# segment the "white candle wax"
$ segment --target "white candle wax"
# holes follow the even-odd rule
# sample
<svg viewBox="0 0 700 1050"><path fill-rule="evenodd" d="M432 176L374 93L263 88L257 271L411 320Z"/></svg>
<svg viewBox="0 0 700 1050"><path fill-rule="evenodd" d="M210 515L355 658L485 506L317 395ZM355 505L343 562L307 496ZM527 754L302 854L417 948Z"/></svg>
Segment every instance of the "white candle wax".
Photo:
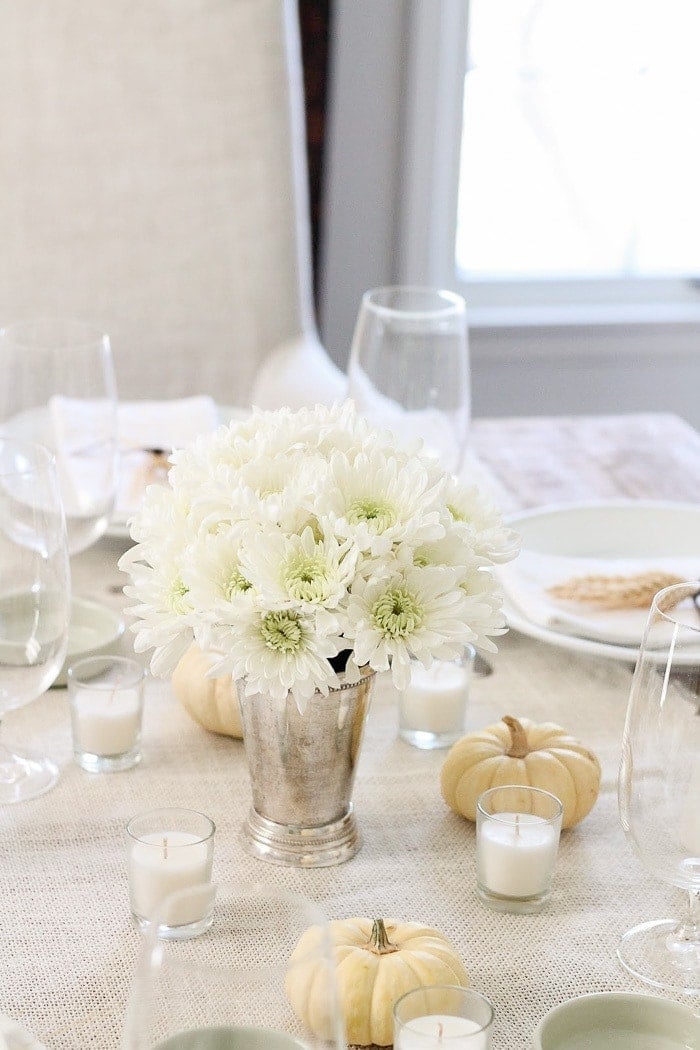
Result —
<svg viewBox="0 0 700 1050"><path fill-rule="evenodd" d="M539 816L529 814L501 813L498 818L486 819L480 824L477 845L477 864L480 882L489 892L505 897L524 898L536 896L546 891L555 862L558 848L558 830Z"/></svg>
<svg viewBox="0 0 700 1050"><path fill-rule="evenodd" d="M106 757L122 754L131 750L135 745L140 726L140 694L137 687L111 690L83 689L76 693L73 700L75 743L82 752Z"/></svg>
<svg viewBox="0 0 700 1050"><path fill-rule="evenodd" d="M168 895L210 881L209 849L207 844L194 834L187 832L164 830L143 835L131 846L129 864L130 893L132 910L141 918L152 921L157 917L159 907ZM160 916L168 925L175 926L196 922L204 918L210 903L210 894L203 894L176 901L166 916Z"/></svg>
<svg viewBox="0 0 700 1050"><path fill-rule="evenodd" d="M437 733L461 732L463 728L469 679L469 673L467 669L453 662L436 662L427 670L417 663L411 666L411 682L400 697L402 725L406 729Z"/></svg>
<svg viewBox="0 0 700 1050"><path fill-rule="evenodd" d="M471 1019L459 1016L435 1014L418 1017L406 1022L400 1029L396 1046L396 1050L457 1050L485 1050L489 1045L489 1038L480 1025Z"/></svg>

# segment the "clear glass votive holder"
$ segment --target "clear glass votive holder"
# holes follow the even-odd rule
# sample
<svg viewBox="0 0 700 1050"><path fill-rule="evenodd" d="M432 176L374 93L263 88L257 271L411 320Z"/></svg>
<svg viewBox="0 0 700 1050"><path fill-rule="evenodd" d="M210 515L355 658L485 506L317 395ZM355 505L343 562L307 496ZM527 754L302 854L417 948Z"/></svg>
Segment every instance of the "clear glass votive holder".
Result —
<svg viewBox="0 0 700 1050"><path fill-rule="evenodd" d="M125 657L105 655L85 658L71 665L67 673L67 680L71 718L74 759L81 768L91 773L123 771L140 762L145 670L137 661Z"/></svg>
<svg viewBox="0 0 700 1050"><path fill-rule="evenodd" d="M177 939L194 937L208 929L212 922L215 892L212 883L212 873L215 825L207 816L191 810L174 808L161 808L133 817L127 825L128 873L130 905L133 921L139 929L146 930L156 923L158 937ZM195 887L197 892L190 894L178 893Z"/></svg>
<svg viewBox="0 0 700 1050"><path fill-rule="evenodd" d="M492 1045L492 1035L494 1015L493 1007L488 999L473 989L446 985L436 985L416 988L402 996L394 1005L394 1050L488 1050Z"/></svg>
<svg viewBox="0 0 700 1050"><path fill-rule="evenodd" d="M540 911L548 899L559 845L563 808L561 801L548 791L528 786L504 785L489 789L478 797L476 811L477 891L482 901L493 910L520 913L534 913Z"/></svg>
<svg viewBox="0 0 700 1050"><path fill-rule="evenodd" d="M472 645L466 645L461 656L453 661L435 660L428 670L416 660L411 662L411 679L408 687L399 694L399 737L414 747L427 750L450 747L464 735L469 691L476 651Z"/></svg>

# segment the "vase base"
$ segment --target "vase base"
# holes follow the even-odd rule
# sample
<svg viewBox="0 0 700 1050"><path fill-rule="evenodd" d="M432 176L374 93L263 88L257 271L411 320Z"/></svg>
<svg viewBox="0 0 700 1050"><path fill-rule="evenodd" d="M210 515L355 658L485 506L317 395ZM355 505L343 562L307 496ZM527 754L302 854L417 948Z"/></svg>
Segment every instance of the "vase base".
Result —
<svg viewBox="0 0 700 1050"><path fill-rule="evenodd" d="M252 807L242 830L242 844L247 852L266 862L280 865L306 868L331 866L350 860L361 849L362 841L351 807L339 820L313 827L305 827L277 823L262 816Z"/></svg>

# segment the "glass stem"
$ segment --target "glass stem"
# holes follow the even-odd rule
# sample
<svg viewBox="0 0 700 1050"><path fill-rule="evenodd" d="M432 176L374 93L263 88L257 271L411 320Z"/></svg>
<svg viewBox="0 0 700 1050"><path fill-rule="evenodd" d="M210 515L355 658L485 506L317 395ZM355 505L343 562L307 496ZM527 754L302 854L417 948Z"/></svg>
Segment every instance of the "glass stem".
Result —
<svg viewBox="0 0 700 1050"><path fill-rule="evenodd" d="M16 782L18 775L17 762L17 758L12 751L0 741L0 784L12 785ZM0 721L0 729L3 727Z"/></svg>
<svg viewBox="0 0 700 1050"><path fill-rule="evenodd" d="M676 954L678 964L689 969L697 969L700 958L700 889L690 889L688 893L688 910L684 919L669 935L667 942L667 947Z"/></svg>
<svg viewBox="0 0 700 1050"><path fill-rule="evenodd" d="M689 937L693 940L700 940L700 889L692 889L688 891L688 910L686 919L681 928L686 929Z"/></svg>

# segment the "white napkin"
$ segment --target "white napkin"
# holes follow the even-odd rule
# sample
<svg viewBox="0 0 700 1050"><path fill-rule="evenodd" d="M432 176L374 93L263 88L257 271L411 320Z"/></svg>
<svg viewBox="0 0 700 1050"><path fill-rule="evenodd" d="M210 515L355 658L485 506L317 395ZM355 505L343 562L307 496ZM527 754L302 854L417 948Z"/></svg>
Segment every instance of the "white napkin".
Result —
<svg viewBox="0 0 700 1050"><path fill-rule="evenodd" d="M67 517L89 517L94 514L99 515L111 501L115 476L113 402L106 398L77 398L54 394L48 401L48 417L51 437L50 442L55 449L57 469L62 497ZM42 415L39 409L37 419Z"/></svg>
<svg viewBox="0 0 700 1050"><path fill-rule="evenodd" d="M144 400L120 402L117 414L121 460L120 483L115 506L114 522L125 522L137 509L147 485L164 479L167 475L167 455L174 449L184 447L200 434L212 431L218 425L219 419L216 403L211 397L203 395L165 401ZM154 456L148 449L162 449L166 454L162 457Z"/></svg>
<svg viewBox="0 0 700 1050"><path fill-rule="evenodd" d="M546 592L548 587L587 575L630 576L653 571L671 573L683 579L692 580L700 577L700 551L697 559L666 557L638 559L599 559L550 555L524 550L513 563L496 567L496 574L507 599L518 612L533 623L565 634L617 644L639 646L648 616L648 608L618 610L599 608L585 603L556 599Z"/></svg>

